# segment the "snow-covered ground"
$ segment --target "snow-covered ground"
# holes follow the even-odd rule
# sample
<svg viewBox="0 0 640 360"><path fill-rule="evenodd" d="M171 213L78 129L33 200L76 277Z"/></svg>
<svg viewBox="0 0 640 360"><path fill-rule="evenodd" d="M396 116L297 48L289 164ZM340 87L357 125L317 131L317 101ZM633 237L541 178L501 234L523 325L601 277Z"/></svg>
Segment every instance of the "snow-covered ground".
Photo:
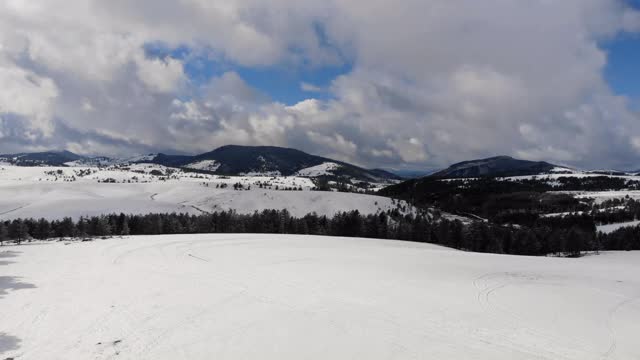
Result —
<svg viewBox="0 0 640 360"><path fill-rule="evenodd" d="M485 359L552 360L640 359L640 349L637 340L640 311L640 252L616 252L576 259L520 257L460 252L430 245L383 240L267 235L225 235L138 237L69 244L59 243L3 247L0 251L0 357L24 360L115 359L278 359Z"/></svg>
<svg viewBox="0 0 640 360"><path fill-rule="evenodd" d="M640 225L640 221L629 221L631 222L616 223L604 225L601 225L597 226L597 231L607 234L611 233L619 229L627 227L634 227Z"/></svg>
<svg viewBox="0 0 640 360"><path fill-rule="evenodd" d="M618 190L614 191L555 191L551 193L564 194L568 194L573 196L577 199L593 199L596 204L601 204L608 200L621 199L630 198L636 200L640 200L640 191L636 190Z"/></svg>
<svg viewBox="0 0 640 360"><path fill-rule="evenodd" d="M311 167L309 167L298 171L297 175L300 176L312 177L317 176L330 175L336 170L340 169L341 165L331 162L327 162Z"/></svg>
<svg viewBox="0 0 640 360"><path fill-rule="evenodd" d="M171 170L158 165L136 164L125 169L15 167L0 167L0 219L6 220L25 217L59 219L68 216L76 218L86 215L96 215L121 212L135 214L177 212L198 213L233 209L240 213L250 213L267 209L287 209L295 216L303 216L312 212L329 216L341 211L357 210L366 215L394 209L398 206L389 198L361 194L311 191L314 185L310 179L301 177L275 177L261 176L231 177L186 173L178 170L168 175ZM234 184L242 184L246 190L233 190ZM155 170L166 176L151 175ZM104 183L111 178L115 183ZM304 189L293 191L286 188Z"/></svg>
<svg viewBox="0 0 640 360"><path fill-rule="evenodd" d="M545 180L549 182L556 182L560 178L589 178L602 177L604 176L614 178L618 178L627 180L640 181L640 177L635 175L628 174L624 175L607 174L587 172L583 172L563 173L555 172L551 174L531 175L522 176L504 177L499 179L506 180L529 180L536 179L541 181Z"/></svg>
<svg viewBox="0 0 640 360"><path fill-rule="evenodd" d="M214 172L220 167L220 164L214 160L204 160L196 162L183 166L186 168L198 170L202 170Z"/></svg>

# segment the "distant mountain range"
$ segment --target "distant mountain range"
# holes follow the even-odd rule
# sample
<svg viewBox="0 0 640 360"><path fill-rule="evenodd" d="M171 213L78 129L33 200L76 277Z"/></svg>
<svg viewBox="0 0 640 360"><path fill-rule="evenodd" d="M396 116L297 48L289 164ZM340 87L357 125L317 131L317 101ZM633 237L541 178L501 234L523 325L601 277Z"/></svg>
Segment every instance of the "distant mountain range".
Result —
<svg viewBox="0 0 640 360"><path fill-rule="evenodd" d="M50 151L46 152L24 153L0 155L0 162L9 163L13 165L22 166L66 166L65 164L76 161L88 160L89 158L78 155L68 151Z"/></svg>
<svg viewBox="0 0 640 360"><path fill-rule="evenodd" d="M249 146L227 145L199 155L184 155L150 154L121 159L114 159L106 157L86 157L67 151L54 151L0 155L0 162L21 166L103 166L132 163L152 163L170 167L180 168L189 171L231 176L244 175L297 176L332 179L347 178L369 182L385 182L424 177L437 178L465 178L526 176L553 173L574 173L579 171L542 161L532 161L516 159L508 156L499 156L456 163L445 169L436 172L424 171L389 171L381 169L366 169L341 161L309 154L295 149L270 146ZM581 173L612 175L636 174L610 170L595 170Z"/></svg>
<svg viewBox="0 0 640 360"><path fill-rule="evenodd" d="M0 155L0 162L8 163L19 166L87 166L110 165L128 163L151 163L193 171L223 175L258 175L323 177L334 179L342 177L369 182L386 182L392 180L401 180L400 176L381 169L366 169L344 162L313 155L294 149L269 146L249 146L227 145L206 153L193 156L183 155L152 154L122 159L112 159L104 157L85 157L68 151L12 154L6 155Z"/></svg>

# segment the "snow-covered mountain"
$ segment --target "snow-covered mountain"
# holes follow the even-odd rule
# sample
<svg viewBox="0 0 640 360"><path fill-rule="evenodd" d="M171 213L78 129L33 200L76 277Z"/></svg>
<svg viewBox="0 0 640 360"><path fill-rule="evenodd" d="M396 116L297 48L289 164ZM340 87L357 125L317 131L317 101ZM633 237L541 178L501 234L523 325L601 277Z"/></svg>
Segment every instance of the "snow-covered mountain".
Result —
<svg viewBox="0 0 640 360"><path fill-rule="evenodd" d="M102 157L90 157L78 155L68 151L14 154L8 155L0 155L0 162L18 166L67 166L71 167L94 166L106 166L142 163L150 163L197 172L231 176L297 176L315 178L323 178L330 181L361 181L371 183L385 183L400 180L399 176L383 170L377 169L369 170L344 162L309 154L295 149L267 146L247 146L227 145L209 152L193 156L185 155L147 154L117 159Z"/></svg>
<svg viewBox="0 0 640 360"><path fill-rule="evenodd" d="M391 180L399 180L398 176L382 170L369 170L347 163L306 153L295 149L269 146L249 146L227 145L206 153L194 156L176 156L160 154L151 160L151 162L167 166L204 171L222 175L255 175L319 177L352 179L369 182L383 182Z"/></svg>

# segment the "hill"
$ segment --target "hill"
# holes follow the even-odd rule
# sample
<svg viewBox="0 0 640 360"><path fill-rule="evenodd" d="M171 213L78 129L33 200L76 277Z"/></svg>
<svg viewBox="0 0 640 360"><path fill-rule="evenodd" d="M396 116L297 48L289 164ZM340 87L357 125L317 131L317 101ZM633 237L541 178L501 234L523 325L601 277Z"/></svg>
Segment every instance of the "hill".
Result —
<svg viewBox="0 0 640 360"><path fill-rule="evenodd" d="M390 180L399 180L400 177L386 171L377 169L369 170L344 162L309 154L295 149L270 146L250 146L228 145L203 154L192 156L181 156L158 154L151 162L165 166L176 167L222 175L257 175L323 177L334 179L341 177L370 182L382 182Z"/></svg>
<svg viewBox="0 0 640 360"><path fill-rule="evenodd" d="M438 178L459 178L482 177L501 177L514 176L537 175L550 172L558 166L546 162L536 161L521 160L506 156L499 156L488 158L461 162L453 165L446 169L435 173L430 176Z"/></svg>
<svg viewBox="0 0 640 360"><path fill-rule="evenodd" d="M85 167L108 166L118 164L130 164L151 163L168 167L180 168L188 171L231 176L249 176L253 175L268 176L298 176L324 179L328 181L360 181L370 183L387 183L394 180L401 180L400 176L381 169L365 169L348 163L306 153L295 149L270 146L249 146L227 145L206 153L195 155L150 154L118 159L103 157L90 157L78 155L68 151L54 151L0 155L0 163L4 163L17 166L60 166Z"/></svg>

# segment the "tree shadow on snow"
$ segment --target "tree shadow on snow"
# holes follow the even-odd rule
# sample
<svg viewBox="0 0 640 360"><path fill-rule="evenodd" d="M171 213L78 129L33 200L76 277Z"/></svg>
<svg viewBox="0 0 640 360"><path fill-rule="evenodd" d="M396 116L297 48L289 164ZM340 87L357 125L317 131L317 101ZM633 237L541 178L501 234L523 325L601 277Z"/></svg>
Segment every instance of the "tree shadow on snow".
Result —
<svg viewBox="0 0 640 360"><path fill-rule="evenodd" d="M0 354L2 354L9 351L16 350L19 348L20 341L21 340L16 337L8 335L4 333L0 333Z"/></svg>
<svg viewBox="0 0 640 360"><path fill-rule="evenodd" d="M14 291L24 289L32 289L36 287L36 286L32 284L19 281L19 277L7 276L0 276L0 299L1 299L8 294L8 290Z"/></svg>
<svg viewBox="0 0 640 360"><path fill-rule="evenodd" d="M3 251L1 252L0 253L0 259L5 258L12 258L17 257L20 253L21 252L13 251Z"/></svg>
<svg viewBox="0 0 640 360"><path fill-rule="evenodd" d="M0 276L0 300L2 300L11 291L15 291L25 289L32 289L37 287L35 285L21 281L19 277L9 276ZM18 338L5 333L0 332L0 354L10 351L17 350L19 347L21 340ZM13 258L17 257L20 253L13 251L0 252L0 259ZM0 260L0 266L4 265L8 265L14 262L4 260ZM2 306L0 301L0 308Z"/></svg>

